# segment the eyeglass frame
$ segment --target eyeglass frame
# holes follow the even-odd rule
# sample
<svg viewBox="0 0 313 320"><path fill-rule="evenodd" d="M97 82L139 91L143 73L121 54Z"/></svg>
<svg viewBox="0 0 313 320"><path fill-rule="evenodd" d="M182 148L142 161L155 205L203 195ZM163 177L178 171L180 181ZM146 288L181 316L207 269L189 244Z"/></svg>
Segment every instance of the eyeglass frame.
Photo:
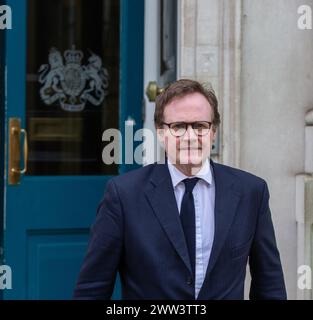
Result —
<svg viewBox="0 0 313 320"><path fill-rule="evenodd" d="M202 137L208 135L212 127L213 123L208 121L204 121L186 122L181 122L177 121L177 122L168 123L162 122L163 125L167 125L169 128L169 130L174 137L181 137L185 135L188 129L188 128L190 124L194 132L198 137ZM194 125L198 123L205 123L209 124L208 132L205 134L199 134L195 131L194 126ZM174 124L184 124L185 126L185 130L183 134L179 135L177 135L173 134L171 126L172 125Z"/></svg>

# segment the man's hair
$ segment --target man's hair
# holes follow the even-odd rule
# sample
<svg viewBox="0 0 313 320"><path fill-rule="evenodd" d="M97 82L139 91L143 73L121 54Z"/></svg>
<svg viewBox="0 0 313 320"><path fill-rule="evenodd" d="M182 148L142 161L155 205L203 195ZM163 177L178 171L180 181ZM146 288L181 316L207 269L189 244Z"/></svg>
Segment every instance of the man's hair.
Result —
<svg viewBox="0 0 313 320"><path fill-rule="evenodd" d="M218 111L218 101L216 97L215 93L213 89L205 86L196 81L187 79L182 79L174 82L167 86L156 98L156 106L154 116L154 120L156 128L160 128L162 126L164 119L164 111L166 106L174 100L182 98L190 94L199 93L203 95L207 100L212 108L213 112L213 117L212 121L214 130L216 129L220 123L220 115Z"/></svg>

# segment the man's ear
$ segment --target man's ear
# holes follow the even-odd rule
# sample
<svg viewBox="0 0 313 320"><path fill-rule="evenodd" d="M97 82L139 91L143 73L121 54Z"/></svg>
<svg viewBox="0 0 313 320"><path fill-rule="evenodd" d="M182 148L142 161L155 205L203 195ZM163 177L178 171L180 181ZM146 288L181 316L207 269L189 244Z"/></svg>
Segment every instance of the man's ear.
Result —
<svg viewBox="0 0 313 320"><path fill-rule="evenodd" d="M162 146L164 146L165 136L165 132L164 128L159 128L161 127L157 128L156 127L157 138L159 142Z"/></svg>
<svg viewBox="0 0 313 320"><path fill-rule="evenodd" d="M211 136L212 146L215 142L217 133L217 129L218 128L214 127L213 126Z"/></svg>

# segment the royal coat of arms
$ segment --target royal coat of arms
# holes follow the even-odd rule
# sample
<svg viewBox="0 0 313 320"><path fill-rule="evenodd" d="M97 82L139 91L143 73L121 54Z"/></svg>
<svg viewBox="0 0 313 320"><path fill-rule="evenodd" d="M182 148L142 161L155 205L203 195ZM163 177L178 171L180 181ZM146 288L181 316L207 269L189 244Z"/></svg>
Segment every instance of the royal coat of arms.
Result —
<svg viewBox="0 0 313 320"><path fill-rule="evenodd" d="M82 65L83 52L72 47L72 49L64 52L65 65L61 53L55 48L51 48L49 55L49 64L42 65L39 70L39 81L42 86L40 90L40 95L43 101L47 105L51 105L56 102L60 103L62 109L71 112L78 112L84 110L87 102L95 106L101 105L108 93L109 79L108 71L102 67L102 61L100 57L92 53L88 60L88 65Z"/></svg>

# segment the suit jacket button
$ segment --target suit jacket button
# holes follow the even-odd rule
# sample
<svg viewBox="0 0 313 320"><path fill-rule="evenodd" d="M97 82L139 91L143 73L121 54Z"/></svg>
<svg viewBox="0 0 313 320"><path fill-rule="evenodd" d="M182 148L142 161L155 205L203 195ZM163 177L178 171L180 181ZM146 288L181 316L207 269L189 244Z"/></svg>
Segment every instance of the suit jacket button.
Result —
<svg viewBox="0 0 313 320"><path fill-rule="evenodd" d="M192 278L190 277L188 277L186 282L188 285L192 285L193 281L192 283Z"/></svg>

